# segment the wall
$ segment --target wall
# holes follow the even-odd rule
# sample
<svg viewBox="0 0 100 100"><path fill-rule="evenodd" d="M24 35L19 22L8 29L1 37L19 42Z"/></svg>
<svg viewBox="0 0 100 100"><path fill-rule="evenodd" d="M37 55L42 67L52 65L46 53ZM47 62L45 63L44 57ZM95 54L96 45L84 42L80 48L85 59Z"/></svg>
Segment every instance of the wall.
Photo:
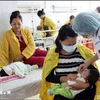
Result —
<svg viewBox="0 0 100 100"><path fill-rule="evenodd" d="M95 9L98 5L99 3L100 5L100 1L18 1L17 4L19 6L40 6L40 9L44 8L46 15L47 16L53 20L58 26L58 24L62 25L67 21L69 20L69 16L73 14L74 15L76 16L79 12L90 11L95 11ZM26 28L27 26L33 29L33 27L36 31L36 26L39 25L40 20L36 13L32 12L34 13L22 13L23 19L24 20L23 23ZM62 6L60 7L66 6L64 7L69 7L69 9L74 8L78 9L77 10L76 12L53 12L53 5L58 6ZM59 21L60 23L57 22ZM32 22L33 20L33 24Z"/></svg>
<svg viewBox="0 0 100 100"><path fill-rule="evenodd" d="M11 12L17 9L17 2L15 1L0 1L0 40L2 35L6 30L8 30L10 27L9 21Z"/></svg>
<svg viewBox="0 0 100 100"><path fill-rule="evenodd" d="M94 11L97 6L100 6L97 4L100 4L100 1L0 1L0 39L2 35L6 30L8 30L10 28L9 19L11 12L17 9L18 6L39 6L41 10L43 8L44 8L46 13L46 16L50 17L58 26L58 22L59 20L60 22L59 24L62 25L68 20L70 15L72 14L76 16L79 12L86 11ZM23 21L23 25L26 27L30 27L32 30L33 32L33 27L35 31L36 30L36 26L39 25L40 21L40 19L37 15L37 13L33 13L35 12L31 13L22 13ZM67 12L61 13L53 12L53 5L60 6L65 6L71 8L76 8L79 9L75 12Z"/></svg>

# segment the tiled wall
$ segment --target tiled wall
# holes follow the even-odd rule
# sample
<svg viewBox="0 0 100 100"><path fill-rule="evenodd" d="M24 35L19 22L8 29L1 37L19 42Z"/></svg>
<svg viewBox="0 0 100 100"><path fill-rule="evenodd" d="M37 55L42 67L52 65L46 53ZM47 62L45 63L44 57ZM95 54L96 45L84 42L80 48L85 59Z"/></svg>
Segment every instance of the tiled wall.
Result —
<svg viewBox="0 0 100 100"><path fill-rule="evenodd" d="M9 21L11 12L17 9L17 2L15 1L0 1L0 40L2 35L6 30L8 30L10 27Z"/></svg>

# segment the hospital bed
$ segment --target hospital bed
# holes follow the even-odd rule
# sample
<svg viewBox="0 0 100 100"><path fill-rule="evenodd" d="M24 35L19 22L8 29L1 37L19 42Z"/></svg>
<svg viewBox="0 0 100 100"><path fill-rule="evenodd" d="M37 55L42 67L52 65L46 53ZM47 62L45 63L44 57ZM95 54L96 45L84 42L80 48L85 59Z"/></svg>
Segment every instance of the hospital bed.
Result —
<svg viewBox="0 0 100 100"><path fill-rule="evenodd" d="M30 73L24 78L20 78L5 82L0 82L0 100L24 100L26 98L33 96L37 94L39 94L40 87L41 81L42 76L41 78L42 69L36 69L34 70ZM9 90L10 92L10 93L8 92ZM2 90L2 94L1 92Z"/></svg>
<svg viewBox="0 0 100 100"><path fill-rule="evenodd" d="M36 46L41 48L45 50L47 50L55 46L54 42L55 42L56 37L58 33L58 32L54 35L56 36L44 37L36 37L36 34L40 32L40 33L43 32L41 33L46 32L50 32L57 31L59 30L44 30L42 31L38 31L34 34L34 38Z"/></svg>
<svg viewBox="0 0 100 100"><path fill-rule="evenodd" d="M36 46L44 49L45 50L51 49L51 48L55 46L54 41L55 43L55 37L46 37L42 38L36 38L35 41Z"/></svg>

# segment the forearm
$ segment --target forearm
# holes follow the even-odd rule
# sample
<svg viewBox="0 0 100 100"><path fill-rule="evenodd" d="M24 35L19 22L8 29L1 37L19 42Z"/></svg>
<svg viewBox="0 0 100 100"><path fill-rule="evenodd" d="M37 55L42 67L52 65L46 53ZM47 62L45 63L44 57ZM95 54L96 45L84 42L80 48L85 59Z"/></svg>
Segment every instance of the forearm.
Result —
<svg viewBox="0 0 100 100"><path fill-rule="evenodd" d="M77 74L69 74L65 76L61 76L60 78L60 82L65 82L69 80L76 80L77 76Z"/></svg>
<svg viewBox="0 0 100 100"><path fill-rule="evenodd" d="M61 76L60 78L60 82L66 82L68 80L67 76Z"/></svg>
<svg viewBox="0 0 100 100"><path fill-rule="evenodd" d="M50 74L46 77L46 81L54 83L60 83L60 76L56 75L54 75L54 69L53 69Z"/></svg>
<svg viewBox="0 0 100 100"><path fill-rule="evenodd" d="M98 55L96 54L91 58L89 60L90 64L91 64L97 60L98 60Z"/></svg>
<svg viewBox="0 0 100 100"><path fill-rule="evenodd" d="M28 42L27 46L26 47L22 52L22 56L23 55L28 59L32 56L35 50L35 44L34 39L31 32L28 30L26 31L27 35L27 38L26 38Z"/></svg>
<svg viewBox="0 0 100 100"><path fill-rule="evenodd" d="M33 46L32 44L31 46L29 45L22 51L22 55L23 55L28 59L32 56L35 50L35 45Z"/></svg>
<svg viewBox="0 0 100 100"><path fill-rule="evenodd" d="M46 78L46 81L54 83L60 83L60 77L55 75L53 76L54 75L51 76Z"/></svg>
<svg viewBox="0 0 100 100"><path fill-rule="evenodd" d="M21 54L22 55L20 55L14 60L16 61L20 61L24 59L25 57L25 56Z"/></svg>
<svg viewBox="0 0 100 100"><path fill-rule="evenodd" d="M89 83L77 82L75 84L71 85L72 89L76 90L85 89L89 87L91 85Z"/></svg>

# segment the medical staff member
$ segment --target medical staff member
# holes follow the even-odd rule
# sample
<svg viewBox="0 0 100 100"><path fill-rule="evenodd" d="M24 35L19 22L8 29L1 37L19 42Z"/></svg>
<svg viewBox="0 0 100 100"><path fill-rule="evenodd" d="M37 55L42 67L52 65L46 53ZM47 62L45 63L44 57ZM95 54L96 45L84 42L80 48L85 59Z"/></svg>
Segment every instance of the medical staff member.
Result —
<svg viewBox="0 0 100 100"><path fill-rule="evenodd" d="M99 6L94 10L98 13L100 13L100 6Z"/></svg>
<svg viewBox="0 0 100 100"><path fill-rule="evenodd" d="M0 67L2 67L6 66L10 63L20 61L24 62L26 64L31 64L29 65L37 64L38 66L42 66L46 55L47 53L47 51L41 50L38 48L36 50L34 40L32 34L29 29L25 28L22 27L22 17L19 11L16 11L12 12L12 13L10 17L10 21L11 29L4 33L4 35L2 37L0 44Z"/></svg>
<svg viewBox="0 0 100 100"><path fill-rule="evenodd" d="M81 35L86 38L94 37L93 38L96 52L95 57L94 55L91 59L87 59L87 60L84 64L80 65L79 70L80 71L83 69L87 68L88 66L97 60L100 59L100 15L98 13L94 12L84 12L80 13L75 17L74 22L72 26L73 30L77 33Z"/></svg>
<svg viewBox="0 0 100 100"><path fill-rule="evenodd" d="M49 18L45 16L45 13L43 8L41 11L40 9L37 13L37 14L41 20L40 23L41 28L42 26L42 30L57 30L57 27L53 21ZM54 36L55 35L57 31L53 31L55 32L46 32L44 33L44 37Z"/></svg>
<svg viewBox="0 0 100 100"><path fill-rule="evenodd" d="M75 87L72 87L74 90L85 89L84 91L80 93L76 96L75 95L74 99L69 99L64 97L60 95L57 95L49 96L47 92L50 87L51 83L60 84L63 82L65 82L70 79L75 79L75 73L77 73L77 68L78 68L80 64L84 63L84 60L89 58L93 56L94 55L92 51L81 44L77 44L77 36L78 36L72 29L69 25L63 25L60 29L57 37L55 41L55 43L56 47L55 47L50 50L49 51L46 57L43 65L41 86L40 91L40 96L41 100L94 100L95 92L95 88L96 90L96 91L100 89L98 88L96 88L95 85L91 84L91 82L86 84L87 85L83 85L81 81L77 86L75 84ZM91 69L95 69L96 66L94 65L90 65L89 68ZM91 93L91 97L90 95ZM82 85L79 85L80 84Z"/></svg>

